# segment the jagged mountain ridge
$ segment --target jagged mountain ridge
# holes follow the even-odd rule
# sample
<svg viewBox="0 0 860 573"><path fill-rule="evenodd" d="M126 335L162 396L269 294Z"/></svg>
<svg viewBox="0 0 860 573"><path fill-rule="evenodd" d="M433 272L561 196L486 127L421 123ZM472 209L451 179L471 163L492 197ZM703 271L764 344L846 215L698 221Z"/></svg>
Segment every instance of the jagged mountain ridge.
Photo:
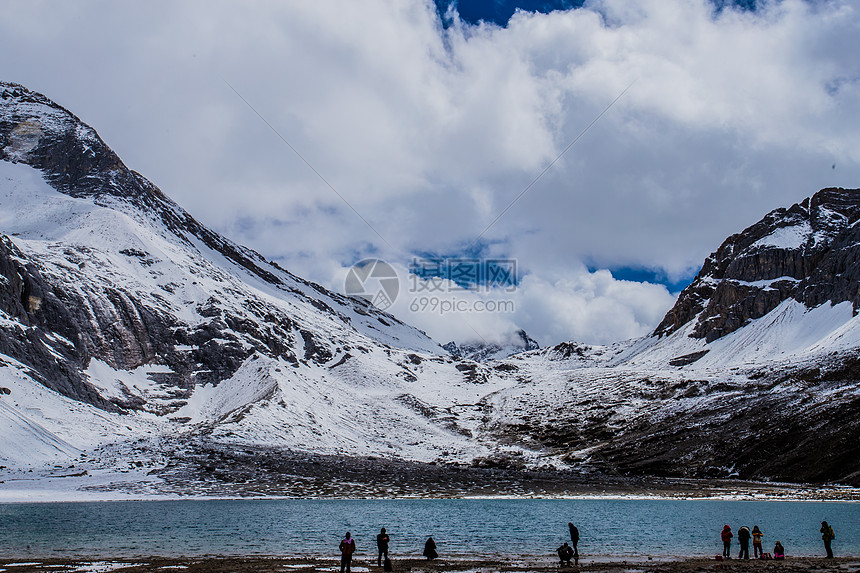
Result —
<svg viewBox="0 0 860 573"><path fill-rule="evenodd" d="M757 223L727 239L704 263L701 271L650 337L607 346L564 343L502 362L523 380L540 380L544 383L519 386L495 397L499 433L516 433L533 448L564 452L568 461L588 461L605 470L635 475L680 475L699 478L735 476L795 481L860 483L860 318L858 314L860 189L825 189L789 208L774 210Z"/></svg>
<svg viewBox="0 0 860 573"><path fill-rule="evenodd" d="M797 204L772 211L760 221L741 232L730 237L706 259L700 272L691 284L683 290L674 306L654 331L659 336L670 334L695 319L697 324L690 335L711 342L740 328L751 320L763 317L789 298L813 308L827 302L835 304L845 301L851 302L855 313L860 305L860 291L856 288L860 277L860 232L855 225L860 218L860 189L828 188Z"/></svg>

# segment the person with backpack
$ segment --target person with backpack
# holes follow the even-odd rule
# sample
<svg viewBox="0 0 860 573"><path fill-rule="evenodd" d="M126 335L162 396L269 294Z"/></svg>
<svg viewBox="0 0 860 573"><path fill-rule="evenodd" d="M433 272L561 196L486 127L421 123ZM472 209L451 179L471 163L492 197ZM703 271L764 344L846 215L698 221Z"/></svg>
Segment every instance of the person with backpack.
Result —
<svg viewBox="0 0 860 573"><path fill-rule="evenodd" d="M734 536L729 525L727 523L723 529L721 533L721 539L723 543L723 559L731 559L730 553L731 551L731 540Z"/></svg>
<svg viewBox="0 0 860 573"><path fill-rule="evenodd" d="M738 558L749 559L749 543L751 536L750 529L746 526L741 526L738 531L738 538L740 549Z"/></svg>
<svg viewBox="0 0 860 573"><path fill-rule="evenodd" d="M763 556L763 552L762 541L764 536L757 525L755 525L751 533L752 534L752 538L754 553L754 558L760 558Z"/></svg>
<svg viewBox="0 0 860 573"><path fill-rule="evenodd" d="M351 569L351 562L353 553L356 551L356 545L355 541L351 536L350 532L346 532L345 537L339 544L339 549L341 552L341 564L340 573L350 573Z"/></svg>
<svg viewBox="0 0 860 573"><path fill-rule="evenodd" d="M821 526L820 533L822 533L822 538L826 551L826 557L831 559L834 557L831 545L832 540L835 539L835 534L833 528L826 521L822 521Z"/></svg>
<svg viewBox="0 0 860 573"><path fill-rule="evenodd" d="M390 539L387 533L385 528L381 528L380 534L378 534L376 539L378 548L378 567L381 567L383 563L383 555L386 562L389 558L389 543Z"/></svg>

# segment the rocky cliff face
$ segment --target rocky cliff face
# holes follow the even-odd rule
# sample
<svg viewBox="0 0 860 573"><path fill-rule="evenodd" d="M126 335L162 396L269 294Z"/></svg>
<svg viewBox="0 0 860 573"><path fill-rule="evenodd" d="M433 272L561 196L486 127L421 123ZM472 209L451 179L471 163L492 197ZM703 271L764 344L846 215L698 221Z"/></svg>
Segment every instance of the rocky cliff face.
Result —
<svg viewBox="0 0 860 573"><path fill-rule="evenodd" d="M860 484L860 425L857 421L860 410L860 318L857 314L860 292L860 189L824 189L801 203L769 213L760 222L729 238L705 261L701 271L651 336L602 348L567 342L537 353L511 357L494 368L514 374L522 384L491 397L491 426L501 436L550 451L562 452L568 462L622 475L659 475L704 478L724 477Z"/></svg>
<svg viewBox="0 0 860 573"><path fill-rule="evenodd" d="M711 342L739 329L751 320L762 317L790 298L813 308L826 302L834 304L850 300L856 312L860 304L860 232L855 224L860 218L860 189L828 188L787 209L776 209L752 226L730 237L706 259L698 276L680 295L678 301L654 331L659 336L670 334L691 321L696 321L691 336Z"/></svg>

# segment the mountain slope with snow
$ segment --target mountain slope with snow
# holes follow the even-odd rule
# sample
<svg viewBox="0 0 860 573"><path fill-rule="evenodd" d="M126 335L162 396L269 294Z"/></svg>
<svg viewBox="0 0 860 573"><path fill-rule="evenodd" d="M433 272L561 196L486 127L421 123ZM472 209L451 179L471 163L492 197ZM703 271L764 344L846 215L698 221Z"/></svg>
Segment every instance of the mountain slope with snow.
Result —
<svg viewBox="0 0 860 573"><path fill-rule="evenodd" d="M14 84L0 83L0 389L0 432L0 493L29 482L30 469L42 468L49 485L75 474L94 495L112 488L140 495L197 491L200 482L272 495L305 478L291 473L315 466L304 455L328 456L350 483L364 479L358 457L431 463L458 471L463 464L486 468L540 468L588 476L650 475L860 482L860 391L857 254L860 190L824 190L799 205L775 211L719 248L651 337L604 346L564 343L540 350L526 335L512 348L471 348L454 357L425 335L360 299L342 296L301 279L204 227L144 178L126 167L89 126L47 98ZM260 489L247 484L275 472L285 472L273 486ZM280 464L292 458L304 461L290 469Z"/></svg>
<svg viewBox="0 0 860 573"><path fill-rule="evenodd" d="M856 235L860 216L860 190L825 189L792 208L773 211L758 223L729 239L706 260L700 273L652 335L604 348L567 343L502 362L508 371L516 373L525 384L499 393L492 403L497 434L517 433L520 444L562 455L563 459L606 471L697 477L750 477L798 481L860 483L860 318L858 311L860 236Z"/></svg>
<svg viewBox="0 0 860 573"><path fill-rule="evenodd" d="M455 423L448 407L472 408L484 390L473 392L475 366L462 372L432 339L360 299L342 296L302 280L208 230L141 177L127 169L88 126L49 100L18 85L2 84L0 92L0 231L0 353L36 384L60 394L48 419L5 416L5 430L25 434L28 428L62 426L64 405L81 403L96 407L107 428L104 441L123 440L130 420L153 415L162 433L192 435L335 453L389 452L406 458L431 461L444 454L464 461L491 448L470 437L466 413ZM4 404L24 399L17 388ZM20 459L0 448L0 458ZM23 413L34 406L17 402ZM92 444L72 442L79 450Z"/></svg>

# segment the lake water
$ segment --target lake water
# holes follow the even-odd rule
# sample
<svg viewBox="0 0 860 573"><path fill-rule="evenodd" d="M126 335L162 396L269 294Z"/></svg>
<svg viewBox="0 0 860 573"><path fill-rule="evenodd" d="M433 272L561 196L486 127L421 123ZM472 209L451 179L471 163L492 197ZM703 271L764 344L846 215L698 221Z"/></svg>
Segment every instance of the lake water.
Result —
<svg viewBox="0 0 860 573"><path fill-rule="evenodd" d="M60 557L105 558L148 556L269 555L292 557L334 556L340 537L349 529L357 540L359 557L375 552L375 535L385 526L391 536L391 556L419 556L427 537L433 535L442 558L512 555L553 557L555 549L568 538L567 522L573 521L581 530L580 552L584 558L599 556L711 556L721 552L720 531L726 523L736 532L741 525L758 525L765 535L764 551L771 551L776 539L781 540L789 555L818 555L824 553L818 530L824 518L835 527L834 549L837 555L860 555L860 504L831 502L589 499L565 500L505 499L399 500L208 500L0 504L0 555L11 558Z"/></svg>

